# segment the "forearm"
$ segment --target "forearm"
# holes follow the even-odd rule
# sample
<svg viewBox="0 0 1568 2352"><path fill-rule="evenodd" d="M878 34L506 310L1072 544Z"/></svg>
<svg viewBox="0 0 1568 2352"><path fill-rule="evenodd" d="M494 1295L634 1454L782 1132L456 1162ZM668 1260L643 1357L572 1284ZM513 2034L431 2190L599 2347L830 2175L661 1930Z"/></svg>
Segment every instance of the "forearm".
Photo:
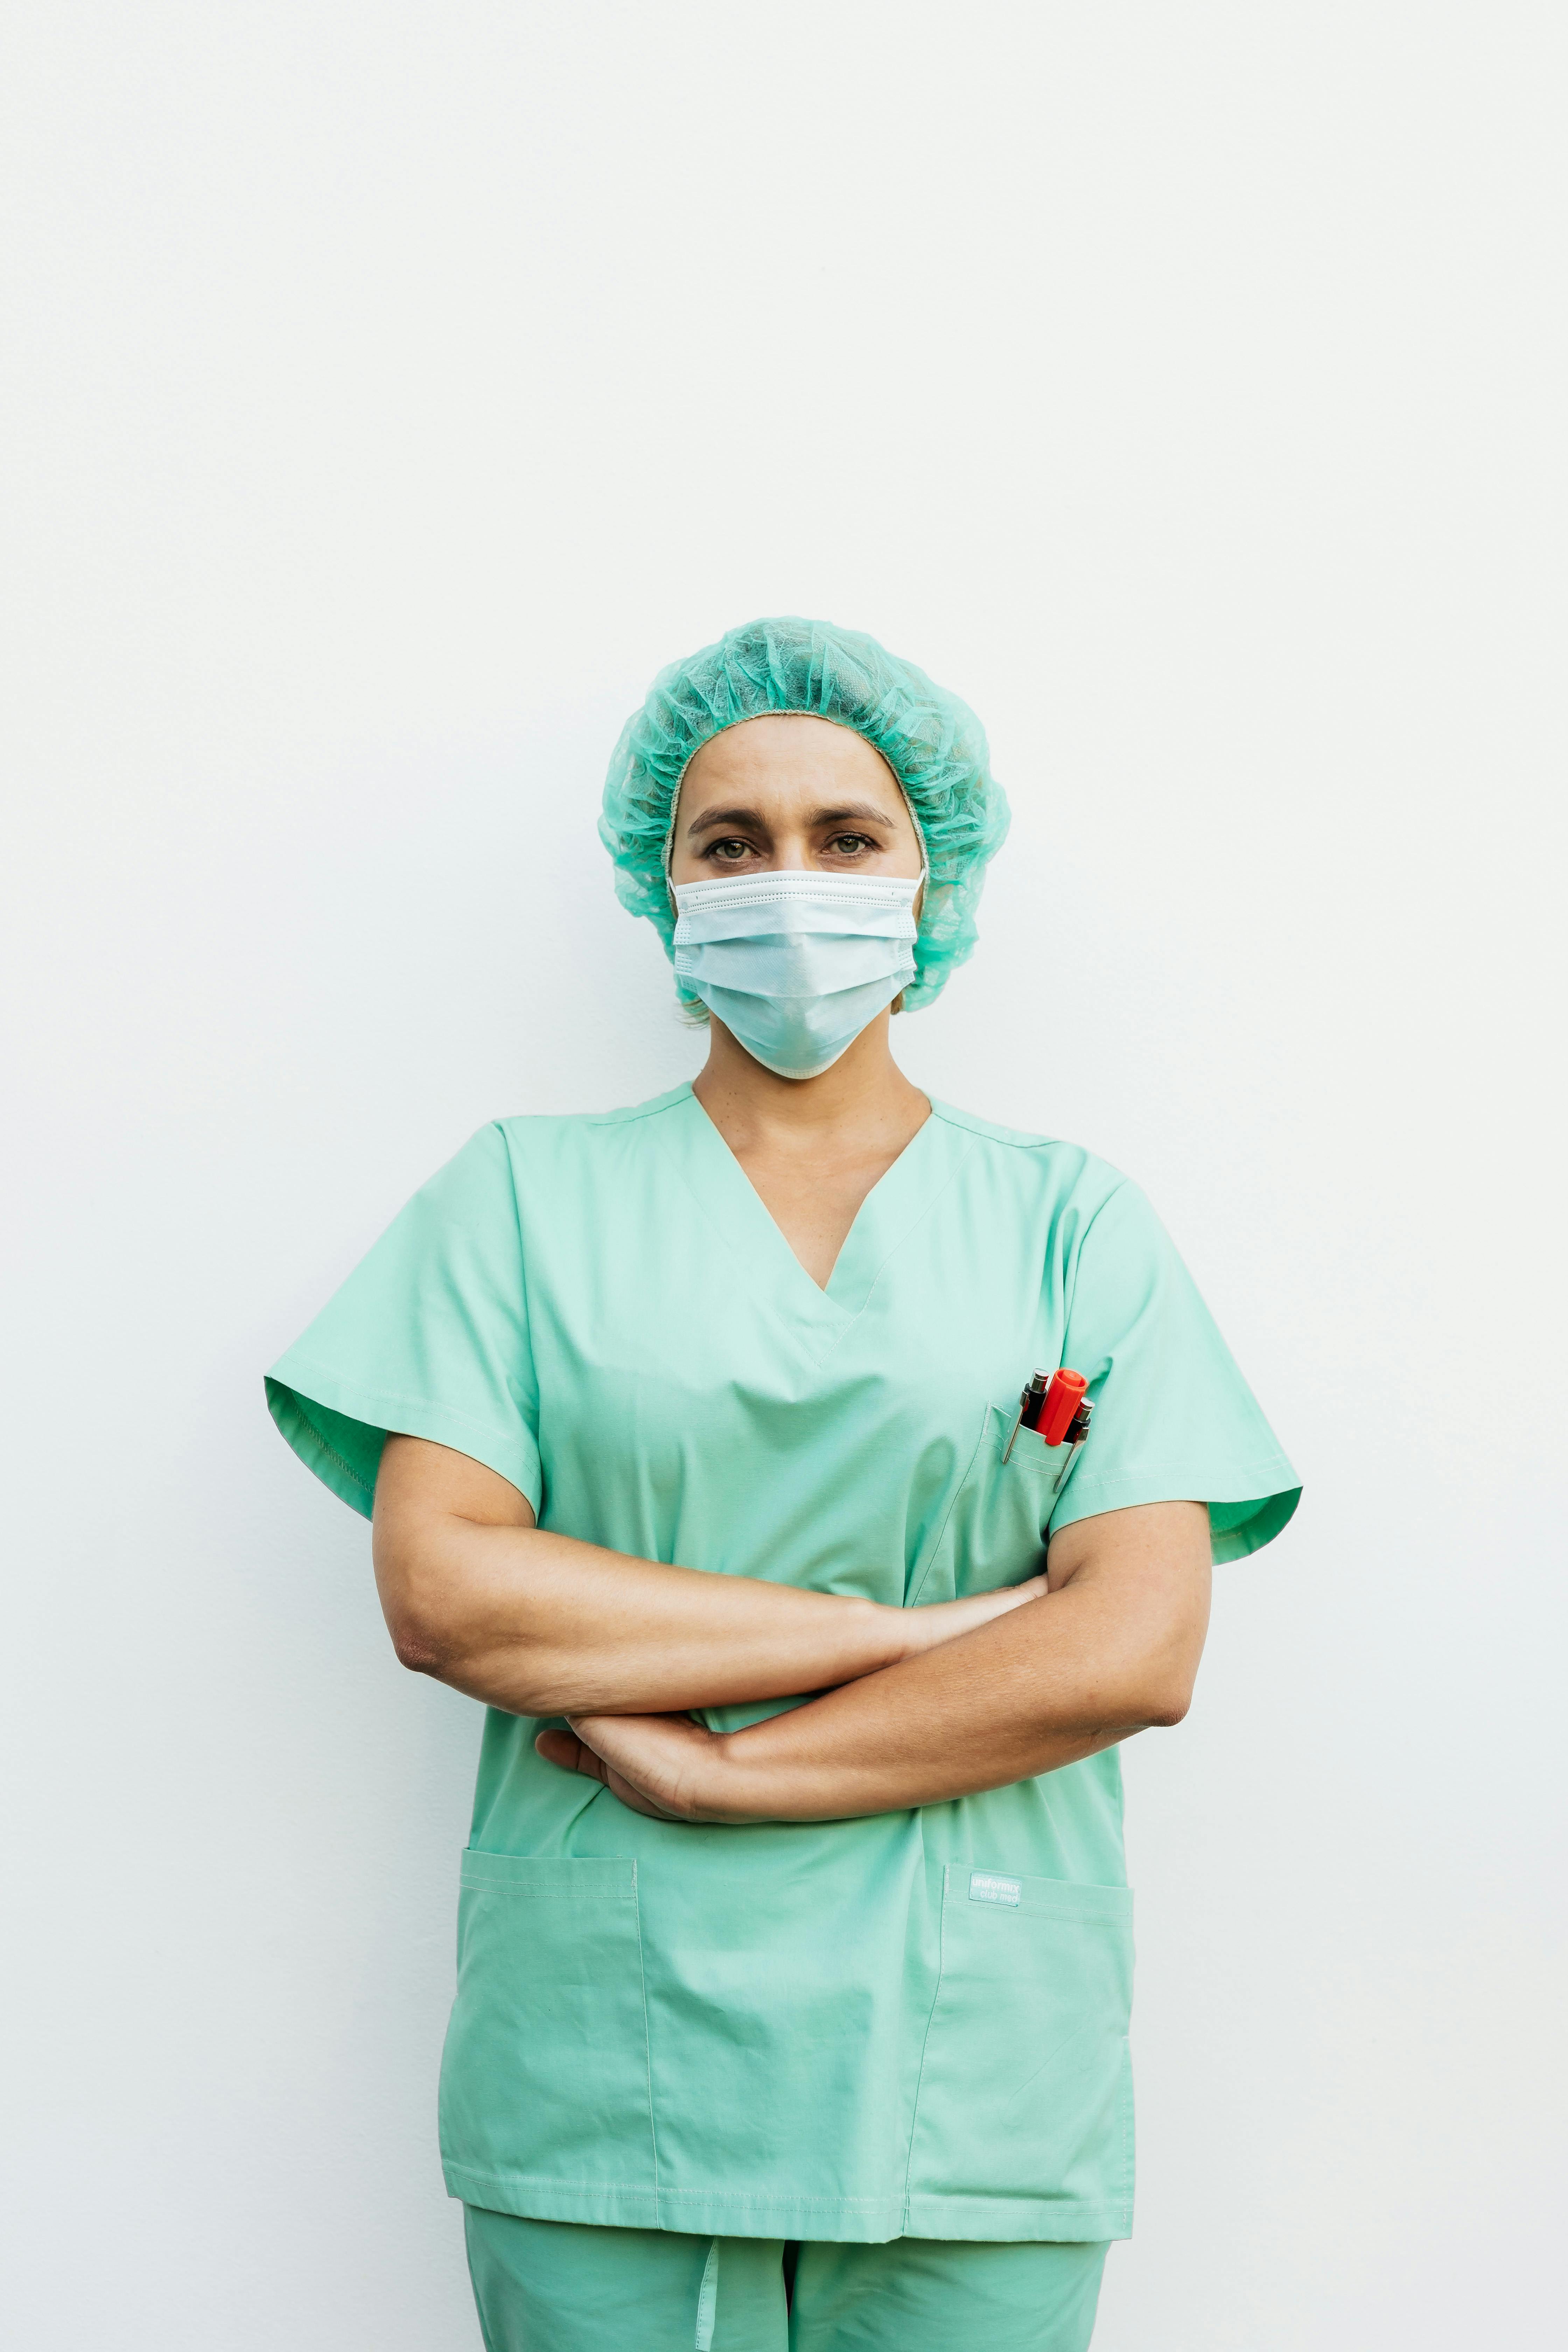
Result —
<svg viewBox="0 0 1568 2352"><path fill-rule="evenodd" d="M875 1671L903 1655L899 1613L858 1598L826 1595L640 1559L536 1528L453 1522L416 1530L402 1558L384 1561L385 1580L398 1583L398 1606L387 1609L401 1657L470 1696L521 1715L649 1712L792 1696Z"/></svg>
<svg viewBox="0 0 1568 2352"><path fill-rule="evenodd" d="M827 1594L649 1561L537 1528L529 1498L485 1465L435 1443L395 1433L384 1446L375 1491L372 1548L380 1600L398 1655L405 1664L509 1712L533 1717L579 1712L640 1713L791 1696L882 1667L942 1633L942 1610L908 1613L854 1596Z"/></svg>
<svg viewBox="0 0 1568 2352"><path fill-rule="evenodd" d="M1176 1720L1182 1702L1163 1685L1157 1664L1140 1649L1119 1656L1115 1628L1092 1593L1071 1586L921 1658L900 1663L718 1743L719 1777L740 1817L811 1820L874 1813L949 1801L1049 1772L1094 1753L1152 1722Z"/></svg>
<svg viewBox="0 0 1568 2352"><path fill-rule="evenodd" d="M642 1714L788 1697L852 1681L962 1632L1026 1599L1033 1586L921 1611L648 1561L537 1528L475 1523L449 1514L406 1515L394 1527L378 1525L375 1558L386 1615L403 1662L492 1706L521 1715Z"/></svg>

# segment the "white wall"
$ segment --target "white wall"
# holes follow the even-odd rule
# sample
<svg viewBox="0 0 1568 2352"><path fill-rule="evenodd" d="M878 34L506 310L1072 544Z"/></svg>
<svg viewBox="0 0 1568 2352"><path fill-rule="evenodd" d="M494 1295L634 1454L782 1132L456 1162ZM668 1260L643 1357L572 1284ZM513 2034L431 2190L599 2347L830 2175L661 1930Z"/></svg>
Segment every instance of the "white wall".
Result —
<svg viewBox="0 0 1568 2352"><path fill-rule="evenodd" d="M422 2352L478 2343L432 2124L478 1711L396 1667L376 1615L363 1528L300 1471L265 1418L259 1376L415 1185L487 1117L643 1098L693 1069L653 934L619 913L592 826L609 745L657 665L762 610L826 614L906 650L981 709L1017 813L973 967L897 1040L919 1082L997 1119L1089 1141L1152 1192L1309 1485L1286 1539L1225 1577L1195 1712L1128 1753L1140 1929L1141 2228L1110 2267L1097 2352L1305 2352L1544 2345L1561 2326L1562 1883L1561 1197L1561 992L1563 370L1563 19L1530 0L1066 5L18 5L6 37L8 1018L5 1374L8 1897L10 2341L27 2352ZM1057 1022L1032 1011L1047 981L1080 991Z"/></svg>

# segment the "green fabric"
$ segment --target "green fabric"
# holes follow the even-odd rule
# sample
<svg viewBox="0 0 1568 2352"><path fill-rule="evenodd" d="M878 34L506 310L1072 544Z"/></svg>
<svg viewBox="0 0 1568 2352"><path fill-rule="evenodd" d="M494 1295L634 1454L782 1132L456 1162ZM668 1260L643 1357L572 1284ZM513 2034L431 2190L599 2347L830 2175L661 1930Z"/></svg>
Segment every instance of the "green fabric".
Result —
<svg viewBox="0 0 1568 2352"><path fill-rule="evenodd" d="M786 2308L782 2241L714 2237L533 2221L469 2207L464 2213L469 2265L487 2352L1079 2352L1089 2346L1107 2248L1106 2243L960 2243L907 2239L881 2243L805 2242L797 2251L791 2310Z"/></svg>
<svg viewBox="0 0 1568 2352"><path fill-rule="evenodd" d="M394 1428L448 1444L489 1464L530 1496L543 1526L644 1557L912 1605L1015 1581L1034 1570L1048 1528L1138 1501L1207 1500L1220 1558L1253 1550L1288 1518L1299 1486L1163 1232L1134 1187L1076 1147L1014 1134L941 1106L865 1202L825 1292L809 1279L688 1086L647 1105L604 1116L509 1120L485 1129L416 1197L268 1381L273 1414L301 1457L344 1499L368 1511L383 1433ZM847 1822L720 1827L652 1821L535 1756L533 1722L489 1711L461 1882L458 1988L443 2068L440 2126L448 2188L470 2204L563 2221L784 2239L1110 2239L1131 2226L1131 2111L1127 2049L1131 1958L1117 1752L977 1798ZM1093 1431L1058 1491L1067 1454L1026 1432L1002 1461L1018 1387L1032 1370L1066 1360L1091 1379ZM777 1711L756 1706L709 1711L727 1729Z"/></svg>
<svg viewBox="0 0 1568 2352"><path fill-rule="evenodd" d="M858 732L882 754L902 785L922 837L929 871L915 951L916 978L902 994L906 1011L930 1003L976 943L975 914L986 866L1005 839L1009 818L1005 795L990 772L986 738L976 716L958 698L866 635L821 622L787 617L753 621L662 671L617 743L606 778L599 832L615 862L616 893L628 910L652 920L671 956L675 914L667 883L666 847L682 774L696 751L713 736L750 719L780 712L808 713Z"/></svg>

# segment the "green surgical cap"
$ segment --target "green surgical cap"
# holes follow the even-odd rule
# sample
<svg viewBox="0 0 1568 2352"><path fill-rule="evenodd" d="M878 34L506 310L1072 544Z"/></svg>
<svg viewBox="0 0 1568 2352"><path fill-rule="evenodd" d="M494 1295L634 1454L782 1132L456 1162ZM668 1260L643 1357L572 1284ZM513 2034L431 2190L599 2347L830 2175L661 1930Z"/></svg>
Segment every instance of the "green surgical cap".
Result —
<svg viewBox="0 0 1568 2352"><path fill-rule="evenodd" d="M619 739L607 775L599 832L615 863L616 893L625 908L653 921L671 956L675 919L664 858L682 775L700 746L730 727L769 713L808 713L855 730L866 739L893 768L922 836L929 873L915 951L916 978L903 996L910 1010L930 1003L976 943L975 913L986 865L1005 839L1010 817L1005 793L991 775L985 733L968 706L866 635L820 622L787 617L753 621L662 671Z"/></svg>

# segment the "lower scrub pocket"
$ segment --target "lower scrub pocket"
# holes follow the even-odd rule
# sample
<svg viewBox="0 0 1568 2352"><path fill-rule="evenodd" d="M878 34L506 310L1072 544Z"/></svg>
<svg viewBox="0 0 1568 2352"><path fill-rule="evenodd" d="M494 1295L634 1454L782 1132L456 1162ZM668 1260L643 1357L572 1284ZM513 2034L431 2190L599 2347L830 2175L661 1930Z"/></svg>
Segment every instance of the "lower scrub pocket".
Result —
<svg viewBox="0 0 1568 2352"><path fill-rule="evenodd" d="M958 2200L973 2213L976 2234L1104 2238L1126 2233L1132 2183L1132 2114L1128 2046L1132 1971L1131 1897L1128 1889L1021 1876L1002 1870L950 1864L944 1876L939 1983L926 2033L912 2133L909 2187L911 2231L935 2235L933 2206Z"/></svg>
<svg viewBox="0 0 1568 2352"><path fill-rule="evenodd" d="M459 1912L458 1990L441 2066L440 2115L442 2157L460 2192L482 2204L481 2185L539 2183L552 2188L653 2195L656 2181L636 1863L628 1859L536 1859L468 1851L463 1856Z"/></svg>

